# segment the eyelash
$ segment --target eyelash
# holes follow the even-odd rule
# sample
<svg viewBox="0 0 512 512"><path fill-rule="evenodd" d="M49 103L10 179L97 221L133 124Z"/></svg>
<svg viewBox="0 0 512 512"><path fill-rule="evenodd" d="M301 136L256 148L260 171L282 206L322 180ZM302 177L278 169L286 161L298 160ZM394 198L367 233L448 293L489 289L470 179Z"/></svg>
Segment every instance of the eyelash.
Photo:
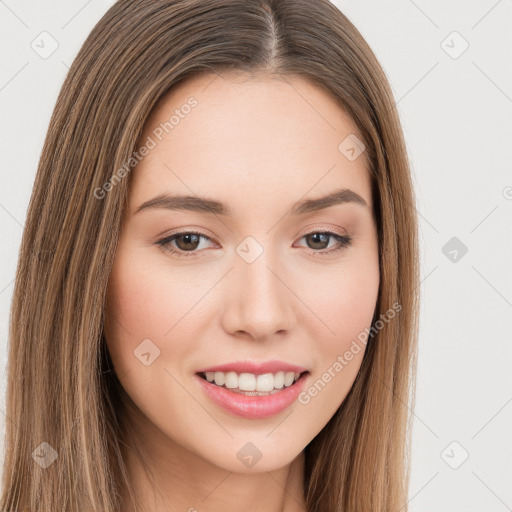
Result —
<svg viewBox="0 0 512 512"><path fill-rule="evenodd" d="M184 231L186 232L181 232L165 237L155 243L160 246L162 246L164 250L180 257L191 257L196 255L199 251L195 250L191 251L185 251L178 249L176 249L169 245L174 239L184 235L196 235L207 239L211 238L202 233L194 231ZM348 236L343 236L333 232L320 230L310 232L302 236L301 239L307 236L315 234L324 234L329 235L337 241L338 246L329 250L318 250L307 248L315 255L327 255L341 250L351 245L352 237Z"/></svg>

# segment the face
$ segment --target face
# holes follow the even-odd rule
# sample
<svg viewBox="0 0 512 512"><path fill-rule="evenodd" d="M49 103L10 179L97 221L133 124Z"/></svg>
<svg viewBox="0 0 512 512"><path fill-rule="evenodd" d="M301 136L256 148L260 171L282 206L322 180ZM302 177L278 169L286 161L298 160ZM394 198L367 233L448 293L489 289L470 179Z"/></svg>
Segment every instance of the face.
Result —
<svg viewBox="0 0 512 512"><path fill-rule="evenodd" d="M129 199L108 288L105 337L117 376L140 413L137 427L149 445L158 439L161 451L173 446L226 470L239 472L266 471L286 465L296 457L333 416L353 384L365 352L349 350L360 333L371 326L379 288L378 242L365 152L359 155L351 137L359 133L350 118L329 95L304 79L203 75L177 85L162 99L146 122L139 153L140 161L132 171ZM244 396L239 390L255 388L267 390L267 396ZM333 201L313 201L344 190ZM224 371L212 371L232 362Z"/></svg>

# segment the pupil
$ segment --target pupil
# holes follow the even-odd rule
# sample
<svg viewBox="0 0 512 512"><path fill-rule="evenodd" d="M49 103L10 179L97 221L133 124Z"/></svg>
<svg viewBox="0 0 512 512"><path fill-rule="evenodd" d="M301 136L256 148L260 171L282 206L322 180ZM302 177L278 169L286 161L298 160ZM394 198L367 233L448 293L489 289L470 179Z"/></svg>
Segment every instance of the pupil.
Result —
<svg viewBox="0 0 512 512"><path fill-rule="evenodd" d="M318 244L316 243L325 244L326 240L320 240L318 239L322 237L326 238L329 236L328 235L324 233L316 233L312 235L310 235L313 240L313 245ZM323 247L312 247L316 249Z"/></svg>
<svg viewBox="0 0 512 512"><path fill-rule="evenodd" d="M195 244L197 245L198 240L199 242L199 236L195 234L185 234L178 238L178 240L183 239L185 242L185 246L187 246L182 248L185 249L193 249L197 246L189 247L190 244L194 245Z"/></svg>

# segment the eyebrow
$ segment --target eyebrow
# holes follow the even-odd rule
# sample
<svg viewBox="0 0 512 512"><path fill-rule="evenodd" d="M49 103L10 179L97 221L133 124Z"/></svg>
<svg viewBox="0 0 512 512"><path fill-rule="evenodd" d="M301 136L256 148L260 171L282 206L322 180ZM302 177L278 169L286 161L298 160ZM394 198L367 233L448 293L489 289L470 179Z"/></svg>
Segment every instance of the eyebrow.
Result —
<svg viewBox="0 0 512 512"><path fill-rule="evenodd" d="M163 193L145 202L138 207L134 213L135 214L143 210L157 208L161 208L173 210L186 210L219 215L232 216L232 211L226 203L203 197L195 196L189 196L171 195ZM365 199L355 192L349 189L339 189L329 194L319 198L302 200L294 204L291 209L292 215L300 215L320 210L336 205L346 203L354 203L367 207L368 205Z"/></svg>

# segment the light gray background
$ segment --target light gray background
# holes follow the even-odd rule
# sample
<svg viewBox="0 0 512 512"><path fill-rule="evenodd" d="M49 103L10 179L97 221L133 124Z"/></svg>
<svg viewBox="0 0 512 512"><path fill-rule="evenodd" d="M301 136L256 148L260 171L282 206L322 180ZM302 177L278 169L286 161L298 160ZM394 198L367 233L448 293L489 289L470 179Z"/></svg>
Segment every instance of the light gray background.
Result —
<svg viewBox="0 0 512 512"><path fill-rule="evenodd" d="M512 509L512 407L510 323L512 303L511 267L512 259L511 215L512 211L511 135L512 129L512 4L510 0L454 1L398 0L394 1L356 0L335 2L367 39L386 71L397 100L411 158L418 199L422 260L422 301L420 327L419 368L413 442L410 512L472 511L500 512ZM5 373L8 319L19 246L39 156L55 101L68 68L87 35L112 2L99 0L79 1L30 1L0 0L2 58L0 82L2 178L0 192L0 219L2 243L0 285L1 429L4 433ZM58 48L44 60L30 45L51 49L51 39L39 35L45 30L58 42ZM468 248L464 255L461 243Z"/></svg>

